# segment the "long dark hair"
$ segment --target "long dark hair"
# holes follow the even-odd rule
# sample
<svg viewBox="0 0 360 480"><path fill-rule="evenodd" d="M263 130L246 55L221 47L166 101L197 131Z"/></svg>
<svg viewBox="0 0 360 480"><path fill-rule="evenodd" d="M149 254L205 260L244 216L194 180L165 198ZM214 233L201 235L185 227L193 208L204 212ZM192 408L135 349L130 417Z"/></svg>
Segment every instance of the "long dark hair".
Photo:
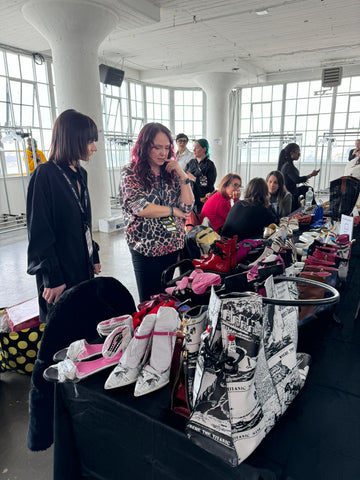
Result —
<svg viewBox="0 0 360 480"><path fill-rule="evenodd" d="M173 139L170 130L162 124L153 122L147 124L141 129L131 154L131 161L134 166L134 171L140 181L147 190L151 190L151 181L149 177L151 169L148 159L149 159L149 150L153 145L154 139L159 132L163 133L168 137L170 144L170 148L167 159L174 158L174 152ZM161 168L162 175L166 181L172 181L172 176L165 171L166 163Z"/></svg>
<svg viewBox="0 0 360 480"><path fill-rule="evenodd" d="M276 196L280 202L283 199L287 190L285 186L285 182L283 174L278 170L274 170L269 173L266 178L266 182L268 182L268 181L271 176L275 176L277 180L279 188L276 194Z"/></svg>
<svg viewBox="0 0 360 480"><path fill-rule="evenodd" d="M279 155L277 170L281 171L281 170L285 163L292 162L291 155L291 153L298 151L300 151L300 148L298 144L294 143L290 143L283 149L282 149Z"/></svg>
<svg viewBox="0 0 360 480"><path fill-rule="evenodd" d="M52 132L52 141L49 159L60 165L67 165L72 164L78 167L80 159L86 159L88 150L88 144L98 140L98 130L94 121L89 117L73 109L69 109L61 113L56 120Z"/></svg>
<svg viewBox="0 0 360 480"><path fill-rule="evenodd" d="M253 205L260 205L268 207L269 203L269 195L268 188L267 184L264 179L259 177L255 177L249 181L245 189L244 196L244 200Z"/></svg>

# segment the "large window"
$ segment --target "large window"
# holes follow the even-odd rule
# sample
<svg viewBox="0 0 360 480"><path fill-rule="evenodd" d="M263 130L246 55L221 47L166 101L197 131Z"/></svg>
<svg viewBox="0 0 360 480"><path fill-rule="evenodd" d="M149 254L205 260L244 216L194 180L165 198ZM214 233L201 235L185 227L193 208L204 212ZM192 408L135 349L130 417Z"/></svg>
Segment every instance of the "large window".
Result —
<svg viewBox="0 0 360 480"><path fill-rule="evenodd" d="M22 54L10 51L0 50L0 122L3 158L3 168L2 175L20 175L27 172L23 160L23 151L25 147L25 135L31 135L38 143L38 147L47 155L50 146L53 121L53 110L51 104L51 90L53 86L49 80L53 77L49 74L50 61L40 55Z"/></svg>
<svg viewBox="0 0 360 480"><path fill-rule="evenodd" d="M194 139L204 136L204 95L202 90L183 90L177 89L174 91L175 129L175 134L184 133L190 138Z"/></svg>
<svg viewBox="0 0 360 480"><path fill-rule="evenodd" d="M277 162L279 150L291 141L301 144L302 162L320 162L324 159L324 155L329 156L331 162L347 161L348 151L352 146L360 131L360 77L343 78L342 84L338 88L322 89L320 81L307 81L268 86L260 86L241 89L239 146L241 151L242 160L254 162Z"/></svg>

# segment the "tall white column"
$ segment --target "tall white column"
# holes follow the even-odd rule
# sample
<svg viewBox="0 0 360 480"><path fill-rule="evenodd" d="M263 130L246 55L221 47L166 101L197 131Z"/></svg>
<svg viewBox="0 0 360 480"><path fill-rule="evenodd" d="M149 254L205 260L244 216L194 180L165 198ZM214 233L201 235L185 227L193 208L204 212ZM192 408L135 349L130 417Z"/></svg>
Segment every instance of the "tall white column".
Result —
<svg viewBox="0 0 360 480"><path fill-rule="evenodd" d="M237 83L238 77L232 74L220 73L208 73L206 74L197 76L196 80L201 88L203 88L206 94L207 104L206 129L206 137L210 145L210 158L215 163L217 170L217 184L228 172L227 163L229 131L229 94L231 90Z"/></svg>
<svg viewBox="0 0 360 480"><path fill-rule="evenodd" d="M22 11L24 16L48 41L52 51L57 103L59 112L72 108L91 117L98 126L99 138L97 145L98 152L92 156L86 168L88 172L89 186L93 215L93 228L97 231L99 218L110 216L110 196L109 181L106 166L98 63L98 48L103 40L115 27L119 20L117 14L105 6L81 0L31 0L24 5Z"/></svg>

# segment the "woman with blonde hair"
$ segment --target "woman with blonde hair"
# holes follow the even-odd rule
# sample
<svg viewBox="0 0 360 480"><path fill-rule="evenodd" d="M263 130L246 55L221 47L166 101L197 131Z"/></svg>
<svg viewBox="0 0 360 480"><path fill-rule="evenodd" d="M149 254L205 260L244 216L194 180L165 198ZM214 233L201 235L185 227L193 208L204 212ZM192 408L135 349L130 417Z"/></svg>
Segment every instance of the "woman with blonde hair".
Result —
<svg viewBox="0 0 360 480"><path fill-rule="evenodd" d="M224 176L220 182L218 191L210 196L206 201L202 209L200 217L200 221L201 223L206 216L208 218L213 229L219 234L223 225L232 206L232 202L234 203L238 201L240 197L240 190L242 182L241 177L237 174L230 173Z"/></svg>

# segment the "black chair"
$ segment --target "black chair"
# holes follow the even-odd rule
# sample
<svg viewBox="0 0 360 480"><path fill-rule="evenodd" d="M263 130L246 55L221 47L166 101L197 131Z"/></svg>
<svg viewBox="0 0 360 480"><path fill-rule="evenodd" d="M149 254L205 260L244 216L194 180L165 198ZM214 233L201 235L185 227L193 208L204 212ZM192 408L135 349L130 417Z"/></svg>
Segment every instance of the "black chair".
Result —
<svg viewBox="0 0 360 480"><path fill-rule="evenodd" d="M49 312L46 326L33 371L31 383L30 398L30 416L27 443L30 450L35 451L44 450L50 447L53 442L54 398L54 384L47 382L43 377L43 373L46 368L54 363L53 358L54 353L66 347L75 340L84 339L89 342L94 341L98 336L96 327L99 322L106 319L126 314L131 314L136 311L136 307L132 295L119 281L111 277L99 277L94 279L83 282L64 292L58 301Z"/></svg>

